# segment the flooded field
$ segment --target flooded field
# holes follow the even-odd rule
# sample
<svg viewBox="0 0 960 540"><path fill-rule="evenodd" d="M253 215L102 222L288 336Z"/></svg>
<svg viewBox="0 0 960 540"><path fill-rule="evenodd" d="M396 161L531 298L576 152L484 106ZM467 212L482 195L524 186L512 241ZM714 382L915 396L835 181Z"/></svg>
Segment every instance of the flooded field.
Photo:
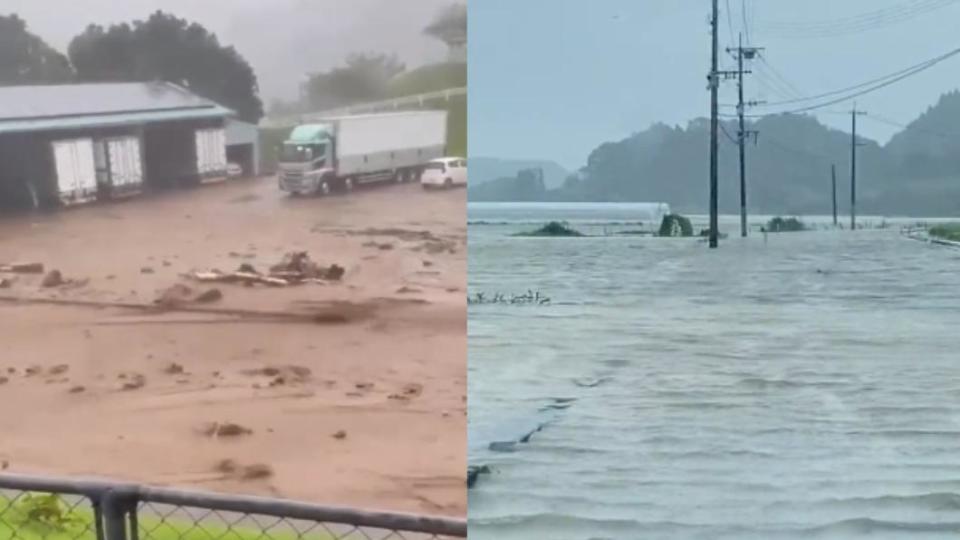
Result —
<svg viewBox="0 0 960 540"><path fill-rule="evenodd" d="M470 205L470 293L524 294L528 289L550 298L549 304L476 303L469 307L470 464L490 467L470 492L470 538L486 539L755 538L956 538L960 531L960 367L956 364L960 251L905 239L897 227L916 220L886 220L887 229L851 232L830 230L737 238L737 218L723 218L722 226L732 236L712 252L698 239L669 239L614 235L590 238L519 238L510 234L534 229L551 219L564 219L565 210L547 205L528 211L525 219L495 205ZM647 209L593 207L580 210L570 225L593 234L633 228ZM531 433L525 443L490 445Z"/></svg>

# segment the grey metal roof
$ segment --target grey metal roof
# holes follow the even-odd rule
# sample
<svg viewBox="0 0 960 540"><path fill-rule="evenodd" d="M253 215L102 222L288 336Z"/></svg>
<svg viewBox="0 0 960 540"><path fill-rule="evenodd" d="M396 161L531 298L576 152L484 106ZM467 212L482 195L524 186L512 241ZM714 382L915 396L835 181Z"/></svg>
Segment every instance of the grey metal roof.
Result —
<svg viewBox="0 0 960 540"><path fill-rule="evenodd" d="M0 87L0 132L25 131L65 128L77 128L135 123L160 120L230 116L233 112L209 100L200 97L179 86L163 82L144 83L110 83Z"/></svg>

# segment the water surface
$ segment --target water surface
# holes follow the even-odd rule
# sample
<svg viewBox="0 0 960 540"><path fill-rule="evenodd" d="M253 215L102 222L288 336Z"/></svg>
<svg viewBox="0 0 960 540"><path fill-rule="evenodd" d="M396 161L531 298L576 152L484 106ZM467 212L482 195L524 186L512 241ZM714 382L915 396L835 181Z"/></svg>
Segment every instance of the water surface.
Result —
<svg viewBox="0 0 960 540"><path fill-rule="evenodd" d="M733 236L712 252L698 239L665 239L617 235L612 232L656 225L648 207L579 208L571 222L590 233L609 235L587 238L519 238L510 234L532 229L550 219L563 219L570 209L542 205L523 219L515 210L489 205L470 205L470 292L520 293L532 288L552 298L550 305L471 305L469 317L470 462L494 469L470 492L471 539L702 538L958 538L960 527L960 251L902 238L896 226L913 220L864 219L891 226L882 230L810 232L736 238L737 217L724 217L723 228ZM570 401L567 410L549 410L553 421L511 452L491 452L487 443L527 429L556 397Z"/></svg>

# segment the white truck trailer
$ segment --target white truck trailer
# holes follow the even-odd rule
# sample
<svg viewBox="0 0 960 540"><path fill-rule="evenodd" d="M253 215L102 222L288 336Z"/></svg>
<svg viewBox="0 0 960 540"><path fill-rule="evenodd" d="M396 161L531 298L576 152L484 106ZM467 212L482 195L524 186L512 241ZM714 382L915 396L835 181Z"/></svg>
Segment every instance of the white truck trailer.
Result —
<svg viewBox="0 0 960 540"><path fill-rule="evenodd" d="M292 194L328 194L335 190L349 191L360 184L389 181L404 182L417 180L427 162L445 155L447 118L445 111L415 111L369 114L325 118L294 128L280 150L278 180L280 189Z"/></svg>

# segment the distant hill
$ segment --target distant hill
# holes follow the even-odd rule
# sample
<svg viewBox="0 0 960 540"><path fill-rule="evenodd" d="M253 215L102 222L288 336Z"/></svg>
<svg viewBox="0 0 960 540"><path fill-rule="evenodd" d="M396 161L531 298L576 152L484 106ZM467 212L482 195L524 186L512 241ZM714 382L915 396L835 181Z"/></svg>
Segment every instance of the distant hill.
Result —
<svg viewBox="0 0 960 540"><path fill-rule="evenodd" d="M602 143L591 154L578 175L560 184L546 182L542 189L534 182L502 168L488 174L499 179L495 189L469 192L471 200L603 201L608 202L664 201L681 213L706 213L708 192L709 120L700 118L683 127L658 124L622 140ZM883 146L864 138L858 150L858 212L862 215L960 216L960 126L960 93L952 91ZM830 177L831 164L836 166L840 212L849 212L850 134L822 125L815 117L804 115L766 116L747 126L759 131L759 139L748 147L748 207L752 213L803 214L829 214L831 210ZM735 214L739 209L738 148L730 136L720 133L720 211ZM721 123L726 133L735 134L738 127L731 120Z"/></svg>
<svg viewBox="0 0 960 540"><path fill-rule="evenodd" d="M517 160L469 156L469 178L470 184L476 186L484 183L502 178L514 178L521 170L543 168L543 181L546 188L551 189L561 187L565 180L571 173L555 162L544 160Z"/></svg>

